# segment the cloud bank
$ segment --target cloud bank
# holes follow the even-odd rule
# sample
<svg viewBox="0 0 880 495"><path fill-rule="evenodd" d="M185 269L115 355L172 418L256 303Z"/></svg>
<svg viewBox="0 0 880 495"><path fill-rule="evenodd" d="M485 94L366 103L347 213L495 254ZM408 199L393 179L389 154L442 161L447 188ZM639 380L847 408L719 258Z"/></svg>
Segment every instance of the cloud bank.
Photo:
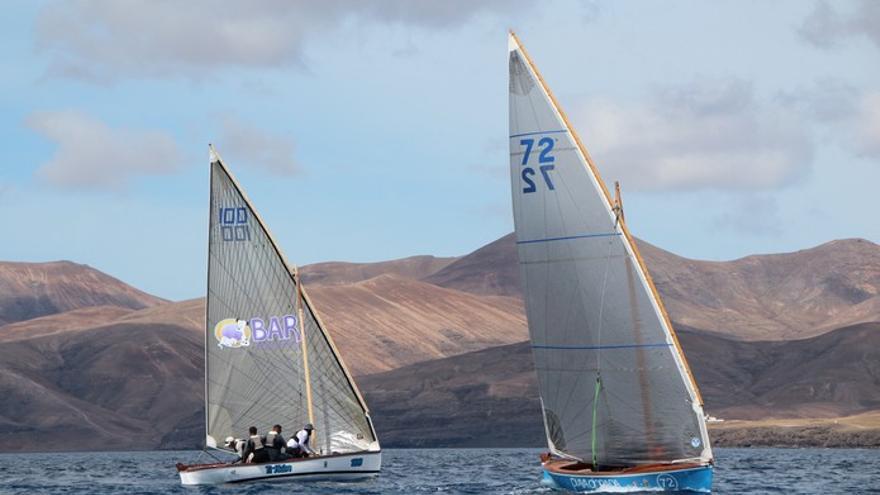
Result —
<svg viewBox="0 0 880 495"><path fill-rule="evenodd" d="M699 81L680 87L659 89L647 104L627 106L594 99L578 109L575 115L583 140L608 178L618 179L629 188L648 190L764 190L777 188L796 182L809 171L813 156L813 145L797 111L778 103L758 101L750 83L736 79Z"/></svg>
<svg viewBox="0 0 880 495"><path fill-rule="evenodd" d="M55 143L58 147L52 158L37 170L36 175L42 180L57 187L73 189L99 189L122 190L138 175L159 175L173 173L183 162L182 155L175 142L169 135L159 131L112 128L99 120L80 112L72 111L35 112L26 119L26 125Z"/></svg>
<svg viewBox="0 0 880 495"><path fill-rule="evenodd" d="M840 3L831 4L824 0L816 3L814 9L804 20L797 30L798 35L804 40L819 48L828 49L838 46L844 40L863 36L880 49L880 2L873 0L861 0L857 2L852 12L842 12L838 10Z"/></svg>
<svg viewBox="0 0 880 495"><path fill-rule="evenodd" d="M304 65L304 50L311 36L351 22L372 22L438 29L460 25L481 14L515 11L523 6L524 2L449 0L441 2L415 2L407 0L381 0L370 2L351 0L270 0L255 2L192 0L183 2L167 0L82 0L50 4L42 11L36 24L36 44L38 51L50 55L49 74L106 83L122 77L182 77L200 79L217 70L227 68L271 68Z"/></svg>

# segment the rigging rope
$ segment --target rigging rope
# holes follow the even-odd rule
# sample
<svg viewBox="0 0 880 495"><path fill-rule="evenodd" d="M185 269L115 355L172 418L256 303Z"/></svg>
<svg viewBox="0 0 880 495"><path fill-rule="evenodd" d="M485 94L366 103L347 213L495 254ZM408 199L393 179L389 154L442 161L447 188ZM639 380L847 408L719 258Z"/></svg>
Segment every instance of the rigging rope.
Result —
<svg viewBox="0 0 880 495"><path fill-rule="evenodd" d="M591 448L593 469L597 471L597 428L597 414L599 393L601 389L601 376L597 373L593 404L592 418L591 441Z"/></svg>

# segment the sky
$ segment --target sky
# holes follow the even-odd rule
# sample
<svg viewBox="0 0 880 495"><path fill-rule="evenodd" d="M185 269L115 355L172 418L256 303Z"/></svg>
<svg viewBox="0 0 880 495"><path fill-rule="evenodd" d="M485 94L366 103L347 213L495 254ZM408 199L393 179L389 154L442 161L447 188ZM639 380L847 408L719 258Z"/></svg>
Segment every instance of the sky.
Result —
<svg viewBox="0 0 880 495"><path fill-rule="evenodd" d="M65 259L93 266L145 291L173 300L201 297L205 291L209 172L208 143L214 143L291 260L300 265L323 261L370 262L421 254L464 255L512 230L507 141L507 29L517 32L608 183L621 181L628 224L635 235L684 257L713 260L803 249L843 237L880 241L880 1L466 1L355 0L238 2L218 0L14 1L5 2L0 25L0 133L0 208L4 229L0 261L47 261Z"/></svg>

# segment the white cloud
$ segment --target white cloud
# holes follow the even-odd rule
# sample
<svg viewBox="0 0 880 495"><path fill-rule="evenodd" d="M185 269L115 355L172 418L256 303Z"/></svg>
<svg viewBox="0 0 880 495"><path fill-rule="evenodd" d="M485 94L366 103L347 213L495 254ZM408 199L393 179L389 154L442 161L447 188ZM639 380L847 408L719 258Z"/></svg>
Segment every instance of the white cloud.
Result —
<svg viewBox="0 0 880 495"><path fill-rule="evenodd" d="M817 2L813 10L804 20L797 30L801 38L817 47L826 49L838 46L843 40L855 37L863 36L880 48L880 2L873 0L861 0L856 3L854 11L842 13L836 9L842 4L835 2L834 7L828 2L824 0Z"/></svg>
<svg viewBox="0 0 880 495"><path fill-rule="evenodd" d="M294 146L292 138L268 132L229 116L221 120L221 132L217 144L219 150L225 155L230 157L243 164L250 164L277 175L291 175L301 170L294 158Z"/></svg>
<svg viewBox="0 0 880 495"><path fill-rule="evenodd" d="M418 26L431 29L446 28L464 23L477 15L499 12L516 12L527 5L523 2L450 0L441 2L418 2L407 0L382 0L370 2L351 0L269 0L254 2L207 0L174 1L168 0L82 0L50 4L41 12L36 27L37 49L50 55L49 74L107 83L121 77L184 77L198 79L215 70L230 67L259 68L304 65L304 51L311 36L331 30L347 22L372 22Z"/></svg>
<svg viewBox="0 0 880 495"><path fill-rule="evenodd" d="M704 189L757 190L778 188L795 182L807 173L812 162L812 144L797 111L777 103L758 101L750 84L735 79L701 81L679 88L659 90L648 104L625 106L602 100L588 101L575 115L582 137L606 178L619 180L628 188L651 190L695 190Z"/></svg>
<svg viewBox="0 0 880 495"><path fill-rule="evenodd" d="M50 160L39 168L36 173L38 177L55 186L78 189L123 189L135 176L168 174L175 171L183 161L175 141L168 135L159 131L122 129L112 128L97 119L76 111L35 112L27 118L26 123L29 127L57 144L58 148Z"/></svg>
<svg viewBox="0 0 880 495"><path fill-rule="evenodd" d="M778 102L799 112L805 117L821 125L830 138L857 155L867 157L880 157L880 91L861 91L838 80L828 79L817 82L810 87L793 91L780 93L777 97Z"/></svg>

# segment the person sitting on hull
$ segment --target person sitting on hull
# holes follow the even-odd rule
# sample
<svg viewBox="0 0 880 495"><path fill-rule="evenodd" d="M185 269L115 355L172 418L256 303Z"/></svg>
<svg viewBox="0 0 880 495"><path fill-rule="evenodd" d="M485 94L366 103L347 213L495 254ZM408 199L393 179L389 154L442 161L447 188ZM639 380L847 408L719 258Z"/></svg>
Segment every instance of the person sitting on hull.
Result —
<svg viewBox="0 0 880 495"><path fill-rule="evenodd" d="M247 463L258 463L269 462L270 460L268 452L265 446L263 438L258 434L258 430L254 425L249 428L249 435L250 435L241 458Z"/></svg>
<svg viewBox="0 0 880 495"><path fill-rule="evenodd" d="M225 439L225 444L226 448L233 450L238 457L234 462L240 462L243 458L244 450L246 446L247 442L242 439L237 439L231 436L230 436Z"/></svg>
<svg viewBox="0 0 880 495"><path fill-rule="evenodd" d="M286 451L286 443L282 435L281 436L282 429L281 425L275 424L271 431L267 433L265 443L268 454L271 461L280 461L288 458Z"/></svg>
<svg viewBox="0 0 880 495"><path fill-rule="evenodd" d="M312 424L308 422L305 427L294 434L287 442L287 452L293 457L297 458L315 455L309 444L314 428Z"/></svg>

